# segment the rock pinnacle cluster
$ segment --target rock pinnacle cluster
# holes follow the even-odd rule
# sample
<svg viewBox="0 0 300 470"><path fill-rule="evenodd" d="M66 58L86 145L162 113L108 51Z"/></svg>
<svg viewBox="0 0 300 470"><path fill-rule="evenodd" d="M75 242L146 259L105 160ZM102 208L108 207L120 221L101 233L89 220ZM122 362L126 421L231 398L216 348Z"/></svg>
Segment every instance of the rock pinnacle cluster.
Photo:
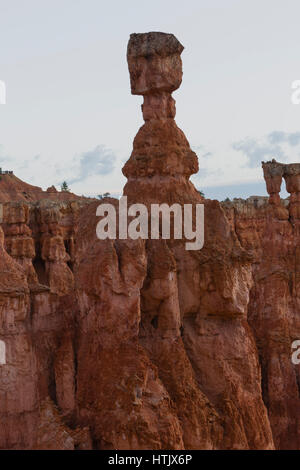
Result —
<svg viewBox="0 0 300 470"><path fill-rule="evenodd" d="M124 192L130 203L205 204L205 243L200 251L185 250L185 239L97 239L97 206L110 202L118 212L118 199L107 198L100 201L27 185L13 175L5 175L0 184L0 340L5 343L6 362L0 365L0 449L97 449L102 450L137 449L300 449L300 366L291 362L291 343L300 337L300 234L298 220L299 189L298 166L270 162L263 165L269 198L239 199L223 203L203 198L190 181L190 176L198 171L198 161L185 136L175 123L175 102L171 94L182 82L181 44L172 34L152 32L130 35L127 54L132 94L144 96L142 111L145 122L134 139L132 154L122 170L127 179ZM286 181L291 197L287 203L279 198L282 176Z"/></svg>

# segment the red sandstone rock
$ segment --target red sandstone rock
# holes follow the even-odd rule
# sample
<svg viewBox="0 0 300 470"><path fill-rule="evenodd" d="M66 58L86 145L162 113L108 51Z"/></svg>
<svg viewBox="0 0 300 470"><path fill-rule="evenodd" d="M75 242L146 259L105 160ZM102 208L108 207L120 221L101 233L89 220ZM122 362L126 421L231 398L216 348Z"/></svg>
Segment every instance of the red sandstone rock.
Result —
<svg viewBox="0 0 300 470"><path fill-rule="evenodd" d="M34 186L24 182L13 174L2 174L0 177L0 203L10 202L15 201L23 201L28 202L39 201L44 199L58 201L64 201L79 200L83 198L70 192L64 191L58 192L53 186L44 191L40 187Z"/></svg>
<svg viewBox="0 0 300 470"><path fill-rule="evenodd" d="M150 121L144 116L146 123L139 131L134 141L133 152L123 171L128 180L123 192L131 202L152 203L205 203L205 246L200 252L187 252L183 241L149 242L147 251L149 267L142 291L142 319L141 340L150 357L158 367L165 386L177 405L183 431L183 440L187 448L273 448L273 441L266 409L262 399L260 368L254 337L246 320L250 289L252 285L251 255L242 248L219 204L215 201L204 201L187 178L198 170L197 158L190 148L182 131L178 129L171 116L166 116L163 109L159 115L157 108ZM192 387L193 379L197 385L193 393L193 405L176 396L176 390L182 387L185 391ZM180 376L180 383L171 363L179 364L185 360L186 371L190 366L190 372ZM146 68L145 73L150 83L155 82L155 74L159 69L159 61L157 68ZM135 83L139 81L129 62L132 91L136 92ZM197 412L182 413L182 406L190 408L197 402ZM158 47L154 46L155 38L150 32L152 48L158 49L162 38L157 36ZM157 94L155 86L147 88L147 97ZM178 345L170 354L170 343ZM142 34L141 43L147 42ZM128 49L131 50L131 38ZM202 425L209 422L211 426Z"/></svg>
<svg viewBox="0 0 300 470"><path fill-rule="evenodd" d="M183 48L173 35L149 33L131 36L128 47L128 60L133 94L144 94L143 114L145 122L134 140L132 155L122 170L128 180L124 190L130 203L203 203L205 207L205 243L201 251L186 251L185 240L99 240L96 236L96 209L101 202L75 198L69 193L42 192L28 188L29 200L24 201L23 184L13 178L0 181L1 220L0 235L0 339L6 343L8 364L0 365L0 448L21 449L240 449L300 448L299 401L300 371L290 360L292 340L300 338L299 309L300 285L299 262L298 169L275 163L265 164L264 169L271 205L264 200L239 201L224 204L203 199L189 180L190 175L198 171L198 162L185 137L174 121L176 107L170 93L180 86L182 75L180 54ZM288 205L283 205L278 195L283 175L292 194ZM118 201L111 199L117 210Z"/></svg>
<svg viewBox="0 0 300 470"><path fill-rule="evenodd" d="M290 194L289 214L294 219L300 219L300 163L286 164L277 163L273 158L272 162L262 163L267 190L270 195L269 203L280 206L280 198L279 194L281 186L282 177L284 177L286 184L286 189Z"/></svg>
<svg viewBox="0 0 300 470"><path fill-rule="evenodd" d="M300 443L300 409L299 386L300 371L299 366L293 365L291 359L291 343L300 336L299 295L299 269L298 265L299 251L299 220L292 221L289 213L290 207L285 208L282 204L280 213L275 206L269 206L265 203L256 209L250 202L243 201L239 204L231 203L227 206L226 211L233 209L233 216L237 234L242 245L253 251L255 258L255 262L252 266L254 284L250 293L250 298L248 308L248 322L253 331L258 350L258 355L262 369L262 386L263 400L267 407L275 444L277 448L286 449L299 449Z"/></svg>
<svg viewBox="0 0 300 470"><path fill-rule="evenodd" d="M52 186L47 188L47 192L50 193L57 193L57 190L53 184Z"/></svg>
<svg viewBox="0 0 300 470"><path fill-rule="evenodd" d="M174 35L158 32L138 34L131 34L127 50L127 57L130 74L131 90L133 94L144 96L144 103L142 107L143 114L145 121L153 119L158 119L162 117L169 118L175 118L175 102L170 94L180 86L182 79L182 64L180 56L183 50L183 46L179 42Z"/></svg>

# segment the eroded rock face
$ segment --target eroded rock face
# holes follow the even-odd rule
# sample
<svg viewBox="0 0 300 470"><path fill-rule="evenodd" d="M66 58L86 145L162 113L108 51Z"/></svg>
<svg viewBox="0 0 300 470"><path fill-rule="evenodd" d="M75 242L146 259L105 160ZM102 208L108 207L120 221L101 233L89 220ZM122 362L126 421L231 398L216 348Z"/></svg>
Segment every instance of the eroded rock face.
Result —
<svg viewBox="0 0 300 470"><path fill-rule="evenodd" d="M189 180L189 176L198 171L197 157L190 147L183 133L177 126L173 118L175 114L166 116L163 110L146 117L143 109L145 124L135 137L132 155L122 170L128 180L123 192L131 202L143 203L149 207L150 203L187 204L203 203L205 207L205 245L201 251L186 251L184 242L179 240L161 241L148 241L146 247L148 269L141 295L142 300L140 341L151 359L157 366L164 384L175 403L181 420L184 444L188 448L273 448L273 440L266 409L262 399L260 369L255 341L246 319L250 291L252 284L251 254L244 250L218 202L203 200ZM156 76L160 69L160 60L155 68L147 69L147 52L143 45L148 43L155 44L154 33L134 37L134 46L146 56L139 61L144 65L145 74ZM128 60L133 94L135 94L136 75ZM156 96L155 86L139 89L149 97ZM181 368L186 371L178 377L175 364L186 364ZM182 390L189 390L194 399L189 399ZM161 35L157 33L157 44L161 44ZM135 46L140 36L141 48ZM128 51L132 48L132 37L129 42Z"/></svg>
<svg viewBox="0 0 300 470"><path fill-rule="evenodd" d="M184 134L177 126L174 120L176 109L171 93L180 86L182 78L182 63L180 55L184 48L173 35L159 32L152 32L143 34L131 34L128 45L127 54L132 94L144 95L144 102L142 109L145 124L140 129L133 142L133 152L122 170L128 181L124 189L124 195L128 196L130 201L135 202L139 201L139 195L143 193L143 201L147 203L172 200L179 202L192 198L197 199L197 193L194 187L189 181L189 177L198 171L198 162L196 154L192 151Z"/></svg>
<svg viewBox="0 0 300 470"><path fill-rule="evenodd" d="M284 170L284 166L280 163L275 161L270 162L262 163L263 170L266 183L267 191L270 196L269 202L272 204L280 204L280 198L279 194L281 189L282 179Z"/></svg>
<svg viewBox="0 0 300 470"><path fill-rule="evenodd" d="M279 163L274 159L270 162L262 163L267 189L270 196L269 200L270 204L274 204L280 207L280 198L279 194L283 177L285 180L287 193L290 193L289 211L290 215L293 219L300 219L300 163L285 164Z"/></svg>
<svg viewBox="0 0 300 470"><path fill-rule="evenodd" d="M258 355L262 369L262 389L264 402L267 407L275 444L277 448L292 449L299 449L300 443L300 396L299 389L300 367L291 362L291 343L300 336L299 293L299 221L291 218L291 208L288 204L285 208L282 200L280 206L268 205L267 201L256 208L252 201L241 201L223 205L229 217L233 221L237 234L242 246L253 252L254 260L252 267L254 284L250 292L250 298L248 306L248 322L253 331L258 350Z"/></svg>
<svg viewBox="0 0 300 470"><path fill-rule="evenodd" d="M57 263L57 257L44 255L45 262L38 251L42 238L42 225L37 223L38 209L35 205L15 202L2 205L3 222L0 228L0 339L4 342L6 352L5 363L0 366L0 448L17 449L31 449L35 448L60 449L91 448L90 430L73 426L69 428L67 419L72 403L69 390L74 380L74 369L71 379L66 364L70 357L67 353L66 319L68 313L64 297L66 293L64 278L59 272L60 290L51 281L51 275L47 278L47 261L49 257ZM57 210L67 211L71 209L68 204L58 204ZM61 216L62 222L66 222L66 217ZM55 401L59 404L60 409L56 409ZM60 243L58 252L63 253ZM63 247L64 253L63 260L67 254ZM72 292L70 284L68 294ZM47 215L47 207L43 208ZM65 365L60 368L63 360Z"/></svg>
<svg viewBox="0 0 300 470"><path fill-rule="evenodd" d="M8 202L6 198L0 212L0 339L6 343L6 364L0 365L0 448L26 448L26 449L273 449L274 448L299 448L299 367L290 362L291 340L300 338L298 244L300 234L292 200L284 205L277 197L283 175L293 195L298 194L297 178L292 167L288 171L280 163L264 169L272 205L266 199L239 200L228 204L204 199L190 182L188 177L199 170L196 156L182 131L175 124L175 103L170 93L179 87L182 78L181 45L173 35L161 33L132 34L127 48L132 93L144 95L143 115L145 122L133 142L133 152L122 170L128 180L123 191L129 203L205 204L205 242L202 250L186 251L185 240L98 240L96 230L98 205L109 201L87 200L57 193L50 187L47 197L36 193L27 201ZM15 186L12 192L7 181L5 193L19 199ZM118 214L118 200L109 199Z"/></svg>
<svg viewBox="0 0 300 470"><path fill-rule="evenodd" d="M175 118L175 102L170 94L180 86L182 79L182 63L180 55L183 51L183 47L174 35L158 32L138 34L131 34L127 50L127 57L130 76L131 90L132 94L144 96L144 103L142 106L143 116L145 121L162 117L171 118Z"/></svg>
<svg viewBox="0 0 300 470"><path fill-rule="evenodd" d="M14 201L17 202L22 201L27 202L31 202L45 200L63 201L78 200L82 199L81 197L66 191L58 192L54 186L47 189L47 191L43 191L42 188L26 183L13 174L3 174L2 172L0 180L0 203L10 202Z"/></svg>

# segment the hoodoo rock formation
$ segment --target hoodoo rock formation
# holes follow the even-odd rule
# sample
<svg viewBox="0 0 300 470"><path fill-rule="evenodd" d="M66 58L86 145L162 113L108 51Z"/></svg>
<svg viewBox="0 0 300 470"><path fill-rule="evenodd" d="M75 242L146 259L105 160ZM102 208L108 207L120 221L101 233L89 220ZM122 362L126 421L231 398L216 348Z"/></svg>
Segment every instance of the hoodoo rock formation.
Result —
<svg viewBox="0 0 300 470"><path fill-rule="evenodd" d="M198 162L196 154L192 151L184 134L176 125L174 119L176 111L175 101L170 94L180 86L182 79L182 63L180 55L184 48L172 34L158 33L153 32L145 34L132 34L128 45L127 54L132 94L143 95L144 99L142 110L145 123L136 136L133 143L133 151L130 158L123 168L123 173L128 179L123 193L133 202L142 202L139 195L143 193L143 202L147 204L160 201L169 202L173 200L180 203L191 198L199 200L196 189L189 181L189 177L198 171Z"/></svg>
<svg viewBox="0 0 300 470"><path fill-rule="evenodd" d="M29 199L25 198L20 180L9 174L0 183L0 339L5 343L6 362L0 366L0 448L19 449L300 449L300 367L291 363L291 343L300 338L299 195L298 165L264 164L264 173L270 198L233 201L226 203L204 199L188 179L198 171L198 161L185 136L175 123L175 102L171 95L181 84L183 47L171 33L131 34L127 54L132 94L143 95L142 113L145 121L134 140L132 154L122 170L127 179L124 191L129 203L155 204L205 204L205 243L201 250L185 250L185 239L132 239L99 240L96 235L96 208L106 202L81 198L49 188L47 192L28 188ZM291 195L288 206L280 200L279 193L282 176ZM118 201L110 198L109 202L118 210Z"/></svg>
<svg viewBox="0 0 300 470"><path fill-rule="evenodd" d="M262 165L268 193L270 196L269 200L270 204L280 205L280 198L279 194L283 177L285 180L287 193L290 193L289 204L289 213L292 218L296 219L300 219L300 163L284 164L278 162L274 159L269 162L262 162Z"/></svg>

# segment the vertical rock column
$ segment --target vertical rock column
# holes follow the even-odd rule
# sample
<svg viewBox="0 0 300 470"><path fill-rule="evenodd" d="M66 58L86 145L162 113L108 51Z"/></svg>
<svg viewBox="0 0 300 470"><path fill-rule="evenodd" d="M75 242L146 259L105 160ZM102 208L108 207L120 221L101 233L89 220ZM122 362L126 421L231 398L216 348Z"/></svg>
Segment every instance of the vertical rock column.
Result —
<svg viewBox="0 0 300 470"><path fill-rule="evenodd" d="M32 237L32 233L28 225L29 221L29 206L23 203L8 203L4 205L4 220L5 242L6 248L8 252L23 268L26 274L29 286L31 287L39 283L33 266L32 261L35 256L35 250L34 241Z"/></svg>
<svg viewBox="0 0 300 470"><path fill-rule="evenodd" d="M38 418L38 403L36 358L30 330L30 310L29 291L25 273L20 265L11 257L7 253L4 247L4 234L0 225L0 339L5 345L5 363L0 365L0 448L19 449L30 448L34 444L36 427Z"/></svg>
<svg viewBox="0 0 300 470"><path fill-rule="evenodd" d="M158 32L152 32L141 34L131 34L127 51L127 57L130 75L131 91L133 95L142 95L144 99L142 110L145 123L140 129L134 140L132 155L123 168L123 173L129 179L124 189L124 194L136 201L159 202L159 201L170 202L175 199L179 202L185 199L187 195L196 195L195 189L188 179L190 175L198 171L198 163L196 154L192 151L184 134L177 126L174 120L175 114L175 101L170 94L180 86L182 79L182 66L181 55L183 47L174 35Z"/></svg>
<svg viewBox="0 0 300 470"><path fill-rule="evenodd" d="M262 162L262 166L264 174L264 178L266 182L267 191L270 196L269 201L270 204L279 205L280 203L280 194L281 186L284 170L285 165L279 163L274 160L271 162Z"/></svg>
<svg viewBox="0 0 300 470"><path fill-rule="evenodd" d="M280 205L280 197L279 193L281 188L282 178L285 178L287 192L290 193L289 214L293 219L300 219L300 163L282 164L273 159L273 160L269 162L262 162L262 165L264 174L264 178L266 182L267 190L270 196L269 203L275 205Z"/></svg>
<svg viewBox="0 0 300 470"><path fill-rule="evenodd" d="M40 219L42 235L41 238L41 256L45 263L46 271L51 292L60 295L65 295L73 289L74 281L73 274L67 264L70 259L70 257L66 251L62 235L62 231L59 225L60 215L59 210L55 208L44 208L40 210Z"/></svg>
<svg viewBox="0 0 300 470"><path fill-rule="evenodd" d="M273 440L266 410L262 398L259 363L253 337L246 320L252 274L249 255L241 247L219 203L215 201L204 200L189 180L190 176L198 171L197 155L190 149L188 141L174 121L175 104L171 94L181 84L182 72L180 55L183 48L172 34L152 33L130 35L127 54L132 93L145 96L142 109L145 122L134 139L132 154L122 170L128 181L124 189L124 195L128 196L129 203L142 203L149 207L152 203L183 204L203 203L205 207L205 242L202 250L186 251L184 239L146 240L147 274L141 290L141 320L139 337L140 343L158 369L159 376L171 398L181 425L185 449L208 449L217 448L252 449L273 448Z"/></svg>
<svg viewBox="0 0 300 470"><path fill-rule="evenodd" d="M290 195L289 211L290 215L293 219L300 219L300 164L298 163L291 164L285 165L284 173L284 177L286 184L286 188Z"/></svg>

